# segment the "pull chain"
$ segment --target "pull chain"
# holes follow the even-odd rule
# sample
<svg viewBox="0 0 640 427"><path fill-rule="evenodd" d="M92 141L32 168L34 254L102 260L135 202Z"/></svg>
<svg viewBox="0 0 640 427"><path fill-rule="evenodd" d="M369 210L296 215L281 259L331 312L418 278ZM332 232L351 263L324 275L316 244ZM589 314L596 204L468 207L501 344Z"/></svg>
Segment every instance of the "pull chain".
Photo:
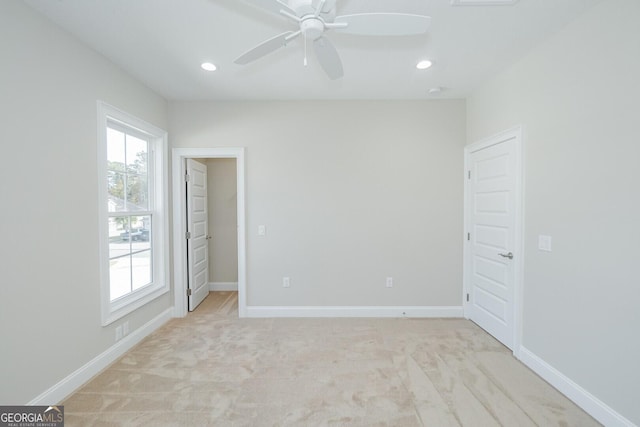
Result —
<svg viewBox="0 0 640 427"><path fill-rule="evenodd" d="M304 58L303 65L306 67L308 65L307 56L307 36L305 32L304 34Z"/></svg>

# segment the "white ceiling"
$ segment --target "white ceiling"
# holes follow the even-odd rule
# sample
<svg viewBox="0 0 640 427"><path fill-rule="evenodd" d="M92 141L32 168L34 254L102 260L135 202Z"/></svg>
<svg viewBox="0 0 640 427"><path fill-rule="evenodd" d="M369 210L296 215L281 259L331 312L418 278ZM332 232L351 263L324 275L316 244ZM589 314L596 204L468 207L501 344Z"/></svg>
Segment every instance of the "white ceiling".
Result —
<svg viewBox="0 0 640 427"><path fill-rule="evenodd" d="M345 77L336 81L329 80L316 62L311 48L308 67L303 67L303 43L301 37L279 51L246 66L233 64L235 58L264 40L295 27L290 21L240 0L25 0L30 5L42 13L169 100L294 99L431 99L427 90L438 85L447 88L436 98L464 98L478 84L517 60L536 45L600 0L520 0L513 6L452 6L448 0L337 0L337 14L368 12L403 12L425 14L433 17L428 35L401 37L365 37L334 33L328 34L342 57ZM424 58L432 59L436 66L424 71L416 70L415 63ZM218 65L218 71L207 73L199 67L206 60Z"/></svg>

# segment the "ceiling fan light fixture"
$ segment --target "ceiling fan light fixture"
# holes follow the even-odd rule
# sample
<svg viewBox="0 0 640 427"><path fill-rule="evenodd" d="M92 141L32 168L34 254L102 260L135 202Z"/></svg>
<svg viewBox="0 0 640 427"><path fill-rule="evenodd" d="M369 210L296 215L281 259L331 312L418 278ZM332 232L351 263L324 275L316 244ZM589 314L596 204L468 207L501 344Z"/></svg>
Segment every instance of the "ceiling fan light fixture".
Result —
<svg viewBox="0 0 640 427"><path fill-rule="evenodd" d="M429 60L421 60L421 61L417 63L416 68L420 70L425 70L433 66L433 62Z"/></svg>
<svg viewBox="0 0 640 427"><path fill-rule="evenodd" d="M201 64L201 68L206 71L216 71L217 69L216 65L212 63L208 62L205 62Z"/></svg>

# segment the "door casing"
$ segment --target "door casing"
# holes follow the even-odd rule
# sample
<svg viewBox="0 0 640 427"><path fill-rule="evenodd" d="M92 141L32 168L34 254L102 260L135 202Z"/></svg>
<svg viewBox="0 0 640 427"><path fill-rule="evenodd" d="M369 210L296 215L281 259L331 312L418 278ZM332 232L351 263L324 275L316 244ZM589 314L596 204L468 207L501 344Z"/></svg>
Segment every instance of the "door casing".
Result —
<svg viewBox="0 0 640 427"><path fill-rule="evenodd" d="M467 300L466 295L471 292L471 273L470 269L471 259L470 243L467 239L467 233L471 233L471 218L470 211L472 207L469 200L470 195L468 175L471 165L471 153L475 152L510 139L514 139L514 145L516 161L515 186L516 207L515 212L515 228L514 233L516 250L518 255L513 259L514 274L513 313L513 354L519 358L522 341L523 290L524 240L523 236L524 224L524 184L523 133L522 126L517 126L471 144L465 147L464 154L464 213L463 278L463 304L465 318L469 319L469 312L470 304Z"/></svg>
<svg viewBox="0 0 640 427"><path fill-rule="evenodd" d="M172 192L173 214L173 239L174 313L174 317L185 317L188 312L187 285L188 281L187 272L187 251L185 235L187 229L186 206L186 189L184 178L186 173L185 160L189 158L197 159L218 158L232 158L236 160L237 191L237 228L238 250L238 317L246 317L246 224L245 201L245 147L221 147L219 148L173 148L172 153Z"/></svg>

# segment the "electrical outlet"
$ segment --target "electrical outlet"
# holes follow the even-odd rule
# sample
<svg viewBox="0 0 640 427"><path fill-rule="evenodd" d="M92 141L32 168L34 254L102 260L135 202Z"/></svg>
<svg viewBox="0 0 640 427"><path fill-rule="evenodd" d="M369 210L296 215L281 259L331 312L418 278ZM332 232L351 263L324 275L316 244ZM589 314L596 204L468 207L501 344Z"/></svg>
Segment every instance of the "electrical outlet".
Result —
<svg viewBox="0 0 640 427"><path fill-rule="evenodd" d="M285 288L289 288L290 286L290 278L288 277L283 277L282 287L283 286Z"/></svg>
<svg viewBox="0 0 640 427"><path fill-rule="evenodd" d="M123 330L122 325L118 326L117 326L115 330L115 340L118 341L122 339L123 335Z"/></svg>
<svg viewBox="0 0 640 427"><path fill-rule="evenodd" d="M386 287L388 288L392 288L393 286L393 278L391 277L387 277L386 280Z"/></svg>
<svg viewBox="0 0 640 427"><path fill-rule="evenodd" d="M123 336L127 336L129 333L129 323L127 320L122 326L122 328Z"/></svg>

